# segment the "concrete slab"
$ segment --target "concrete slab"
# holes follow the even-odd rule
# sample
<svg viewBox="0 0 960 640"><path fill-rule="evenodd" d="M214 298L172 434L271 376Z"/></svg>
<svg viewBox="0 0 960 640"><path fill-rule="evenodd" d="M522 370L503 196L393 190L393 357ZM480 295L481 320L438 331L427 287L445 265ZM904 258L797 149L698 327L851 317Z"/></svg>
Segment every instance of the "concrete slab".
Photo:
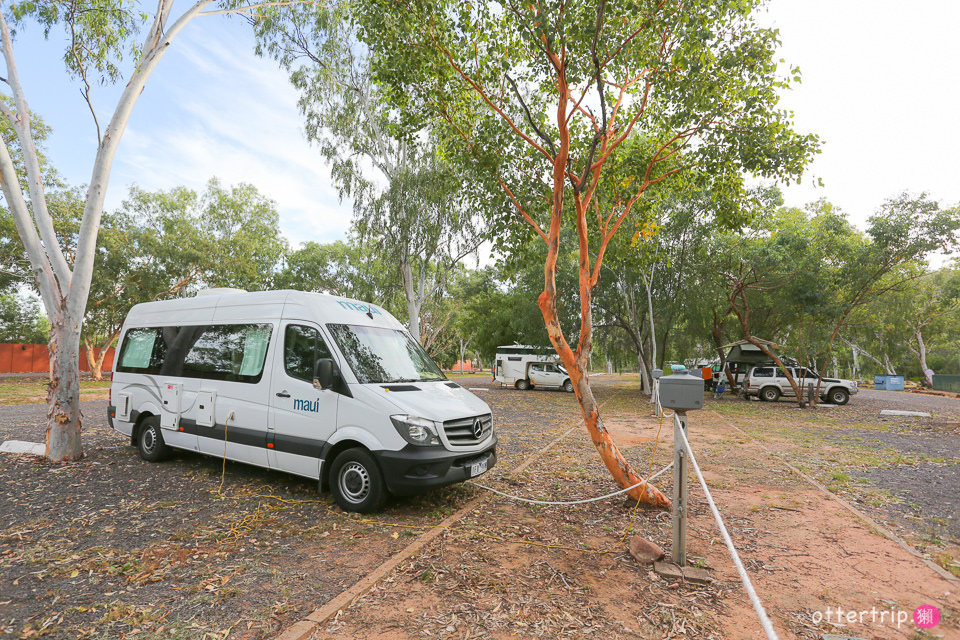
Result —
<svg viewBox="0 0 960 640"><path fill-rule="evenodd" d="M677 565L671 562L659 561L654 563L654 569L657 574L668 580L682 580L683 576L683 570Z"/></svg>
<svg viewBox="0 0 960 640"><path fill-rule="evenodd" d="M44 443L36 443L14 440L9 440L0 444L0 452L7 453L41 455L45 455L46 451L46 447Z"/></svg>
<svg viewBox="0 0 960 640"><path fill-rule="evenodd" d="M654 571L662 577L668 580L680 580L691 583L705 585L711 584L714 580L707 570L701 568L688 566L683 567L671 562L658 561L654 563Z"/></svg>
<svg viewBox="0 0 960 640"><path fill-rule="evenodd" d="M911 417L931 417L931 414L926 412L905 411L897 410L882 410L880 413L881 416L888 416Z"/></svg>

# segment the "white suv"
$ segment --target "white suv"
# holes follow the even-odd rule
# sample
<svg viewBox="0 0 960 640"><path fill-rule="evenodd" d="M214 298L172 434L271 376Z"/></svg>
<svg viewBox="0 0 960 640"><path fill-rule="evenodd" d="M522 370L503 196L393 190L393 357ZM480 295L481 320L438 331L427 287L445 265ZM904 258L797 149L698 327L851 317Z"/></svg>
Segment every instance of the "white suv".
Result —
<svg viewBox="0 0 960 640"><path fill-rule="evenodd" d="M753 366L749 371L743 384L744 394L748 396L755 396L764 401L777 401L781 396L794 397L794 391L784 371L772 364ZM821 400L838 405L846 405L850 396L858 392L857 382L832 378L823 378L803 367L787 367L804 394L811 384L816 389L819 380L819 395Z"/></svg>
<svg viewBox="0 0 960 640"><path fill-rule="evenodd" d="M523 387L518 383L516 388L527 388L535 386L551 386L558 387L567 392L573 392L573 385L567 372L563 367L549 363L532 363L528 365L528 379Z"/></svg>

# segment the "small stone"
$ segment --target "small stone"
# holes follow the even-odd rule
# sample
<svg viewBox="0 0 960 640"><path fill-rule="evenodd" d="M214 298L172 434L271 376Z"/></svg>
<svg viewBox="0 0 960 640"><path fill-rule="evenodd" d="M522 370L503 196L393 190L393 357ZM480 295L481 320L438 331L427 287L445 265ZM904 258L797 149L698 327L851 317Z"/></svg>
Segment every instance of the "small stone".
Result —
<svg viewBox="0 0 960 640"><path fill-rule="evenodd" d="M642 564L652 564L665 556L663 549L654 543L638 536L631 536L629 543L629 553Z"/></svg>

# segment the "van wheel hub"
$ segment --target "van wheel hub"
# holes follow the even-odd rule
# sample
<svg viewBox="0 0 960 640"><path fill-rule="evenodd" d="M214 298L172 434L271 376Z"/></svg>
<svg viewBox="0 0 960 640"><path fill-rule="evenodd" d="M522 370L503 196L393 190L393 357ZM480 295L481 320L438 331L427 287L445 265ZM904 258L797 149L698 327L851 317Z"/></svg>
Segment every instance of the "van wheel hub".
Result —
<svg viewBox="0 0 960 640"><path fill-rule="evenodd" d="M143 447L146 452L151 453L155 450L157 442L156 434L152 427L147 427L142 437Z"/></svg>
<svg viewBox="0 0 960 640"><path fill-rule="evenodd" d="M342 495L349 500L357 503L362 502L370 491L370 475L366 468L362 465L356 462L351 462L342 468L339 475L339 485Z"/></svg>

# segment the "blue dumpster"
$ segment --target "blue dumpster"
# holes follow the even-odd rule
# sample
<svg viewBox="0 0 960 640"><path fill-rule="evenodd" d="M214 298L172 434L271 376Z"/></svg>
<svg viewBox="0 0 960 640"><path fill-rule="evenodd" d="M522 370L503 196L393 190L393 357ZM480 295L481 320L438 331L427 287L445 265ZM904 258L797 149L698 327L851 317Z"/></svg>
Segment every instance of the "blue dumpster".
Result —
<svg viewBox="0 0 960 640"><path fill-rule="evenodd" d="M875 375L875 388L878 390L884 390L901 391L905 389L905 381L903 376L897 375Z"/></svg>

